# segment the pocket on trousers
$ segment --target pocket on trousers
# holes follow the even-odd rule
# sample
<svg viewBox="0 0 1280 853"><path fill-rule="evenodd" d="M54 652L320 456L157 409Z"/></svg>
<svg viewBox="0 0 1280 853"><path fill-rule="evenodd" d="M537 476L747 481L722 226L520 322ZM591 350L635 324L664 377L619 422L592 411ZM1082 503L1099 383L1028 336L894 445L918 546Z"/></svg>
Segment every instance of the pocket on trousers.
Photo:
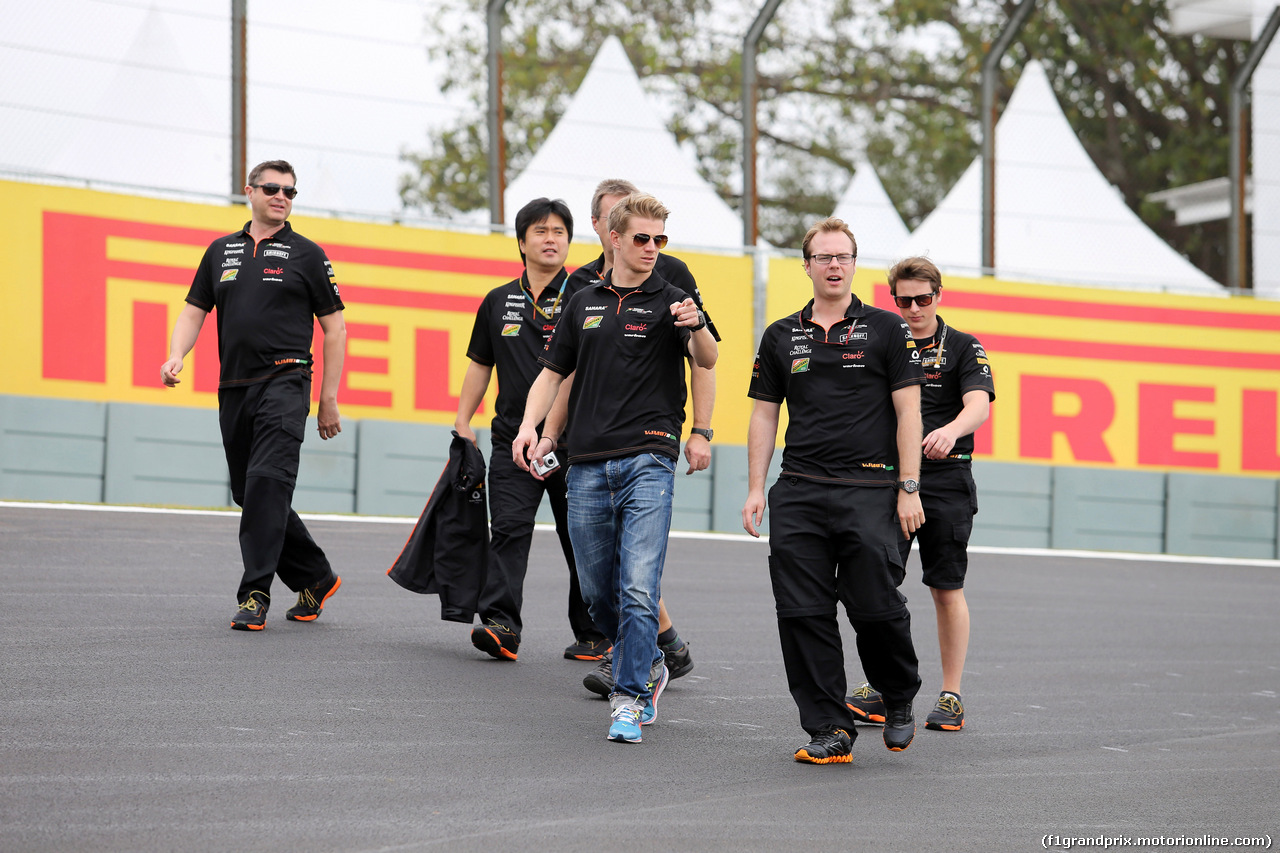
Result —
<svg viewBox="0 0 1280 853"><path fill-rule="evenodd" d="M664 468L669 473L674 474L675 468L675 463L668 458L654 453L648 453L649 457Z"/></svg>
<svg viewBox="0 0 1280 853"><path fill-rule="evenodd" d="M281 418L281 426L283 431L290 436L301 442L305 437L306 420L305 415L300 419L296 416L292 415L283 415Z"/></svg>
<svg viewBox="0 0 1280 853"><path fill-rule="evenodd" d="M972 521L963 521L961 522L956 522L951 525L953 539L963 547L969 542L972 530Z"/></svg>
<svg viewBox="0 0 1280 853"><path fill-rule="evenodd" d="M888 572L893 582L893 585L896 589L905 579L905 564L897 544L885 544L885 550L888 560Z"/></svg>

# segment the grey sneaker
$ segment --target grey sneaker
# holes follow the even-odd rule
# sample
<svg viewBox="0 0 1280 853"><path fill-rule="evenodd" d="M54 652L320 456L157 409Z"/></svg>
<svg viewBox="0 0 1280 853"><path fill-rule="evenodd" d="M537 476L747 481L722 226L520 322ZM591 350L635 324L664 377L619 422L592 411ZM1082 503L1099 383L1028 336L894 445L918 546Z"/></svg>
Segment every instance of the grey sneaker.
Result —
<svg viewBox="0 0 1280 853"><path fill-rule="evenodd" d="M610 697L614 689L614 679L612 671L612 652L608 652L603 658L600 664L583 678L583 686L590 691L605 698Z"/></svg>

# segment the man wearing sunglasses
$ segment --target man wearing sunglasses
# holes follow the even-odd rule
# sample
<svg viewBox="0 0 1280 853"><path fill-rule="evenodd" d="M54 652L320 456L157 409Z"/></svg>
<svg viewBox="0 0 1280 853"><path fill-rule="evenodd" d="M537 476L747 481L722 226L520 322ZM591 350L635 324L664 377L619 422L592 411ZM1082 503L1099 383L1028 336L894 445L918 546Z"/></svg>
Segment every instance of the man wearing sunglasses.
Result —
<svg viewBox="0 0 1280 853"><path fill-rule="evenodd" d="M336 397L344 359L346 334L341 302L332 267L321 247L293 231L288 219L296 192L296 175L287 161L262 162L250 172L245 190L252 217L242 231L217 239L206 250L174 328L169 358L162 366L162 382L175 387L186 356L194 346L208 313L216 309L220 374L218 396L220 425L233 499L242 509L239 537L244 568L231 629L255 631L264 629L275 574L299 597L285 618L313 622L342 582L291 506L311 398L313 318L317 318L325 337L317 428L324 441L342 432Z"/></svg>
<svg viewBox="0 0 1280 853"><path fill-rule="evenodd" d="M769 567L789 688L811 742L794 752L796 761L820 764L850 763L855 721L845 702L846 680L837 606L840 601L857 633L857 646L865 673L883 694L888 711L883 737L888 750L905 751L915 735L912 703L920 684L906 601L898 589L905 575L898 545L926 522L919 496L921 441L920 386L925 380L910 332L895 314L866 305L850 290L858 252L855 238L844 221L830 217L811 228L803 240L804 268L812 282L814 298L801 311L769 325L761 339L748 393L755 400L748 433L749 493L742 512L744 528L755 537L766 510L765 479L775 444L782 401L787 403L789 419L779 478L767 494L772 509Z"/></svg>
<svg viewBox="0 0 1280 853"><path fill-rule="evenodd" d="M669 673L657 643L660 588L670 524L674 481L685 402L683 375L685 357L704 368L715 365L717 345L692 297L653 274L669 210L654 197L636 193L619 200L608 215L615 265L601 283L581 290L570 299L540 361L544 367L531 388L513 454L516 464L527 470L531 459L557 443L565 418L551 409L564 378L574 376L568 403L569 525L582 591L593 620L613 643L610 741L640 743L642 725L653 722ZM536 426L545 419L541 437Z"/></svg>
<svg viewBox="0 0 1280 853"><path fill-rule="evenodd" d="M616 202L639 190L631 182L619 179L605 179L596 186L591 203L591 222L603 249L599 258L575 270L570 277L571 290L575 292L583 287L598 284L613 267L614 257L608 223L609 214ZM711 425L715 394L715 368L702 368L691 364L689 384L692 400L692 427L683 452L689 465L686 475L707 469L710 463L713 432ZM695 667L688 645L679 635L669 616L665 602L659 600L659 645L663 651L672 680L687 675ZM684 291L705 314L705 307L693 276L684 261L660 252L654 265L653 274ZM602 696L608 697L614 688L611 656L606 656L602 662L582 679L586 688ZM708 329L718 343L721 339L711 319L707 316Z"/></svg>
<svg viewBox="0 0 1280 853"><path fill-rule="evenodd" d="M928 258L914 257L902 260L889 271L888 282L896 304L911 333L927 379L922 392L923 431L922 505L929 522L912 535L919 540L924 584L930 588L935 607L943 674L942 692L926 720L927 729L957 731L965 725L960 689L969 636L969 614L963 589L967 566L967 548L977 507L976 488L971 471L974 431L987 420L995 396L992 373L984 348L976 338L947 325L937 313L943 287L940 271ZM882 695L870 684L864 684L845 700L854 714L861 722L884 723L885 705ZM911 551L911 538L898 541L904 567Z"/></svg>
<svg viewBox="0 0 1280 853"><path fill-rule="evenodd" d="M513 461L511 447L518 431L529 389L541 368L537 361L573 291L564 264L573 232L573 218L565 201L538 198L525 205L516 215L517 246L526 270L521 277L488 292L475 319L467 354L470 360L461 391L455 428L459 436L476 441L470 422L485 394L495 367L498 374L498 391L492 423L492 446L488 471L491 523L488 576L479 601L480 624L472 630L472 644L498 660L516 660L522 627L522 595L536 515L544 493L548 496L570 575L568 617L576 640L563 654L570 659L601 660L611 644L593 624L580 590L567 523L567 492L562 468L536 480L519 469ZM565 448L543 444L541 456L554 451L563 457Z"/></svg>

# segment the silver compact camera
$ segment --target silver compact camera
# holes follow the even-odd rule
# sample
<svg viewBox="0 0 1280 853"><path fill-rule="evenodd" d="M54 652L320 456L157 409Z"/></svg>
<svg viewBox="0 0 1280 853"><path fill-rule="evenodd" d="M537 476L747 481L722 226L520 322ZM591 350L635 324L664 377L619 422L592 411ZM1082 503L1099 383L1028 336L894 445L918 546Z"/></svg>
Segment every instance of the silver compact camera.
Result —
<svg viewBox="0 0 1280 853"><path fill-rule="evenodd" d="M554 451L539 457L534 457L532 464L535 472L540 476L544 477L551 472L558 468L560 464L558 459Z"/></svg>

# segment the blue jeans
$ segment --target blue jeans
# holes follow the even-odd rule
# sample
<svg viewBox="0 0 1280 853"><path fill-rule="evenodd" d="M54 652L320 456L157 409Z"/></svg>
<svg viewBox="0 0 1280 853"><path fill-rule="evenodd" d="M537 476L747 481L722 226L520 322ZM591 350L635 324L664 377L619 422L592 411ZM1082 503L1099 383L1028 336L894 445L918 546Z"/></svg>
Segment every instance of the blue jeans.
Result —
<svg viewBox="0 0 1280 853"><path fill-rule="evenodd" d="M675 461L649 452L633 456L572 465L567 473L569 534L573 545L582 594L595 626L613 641L614 694L647 699L650 667L662 657L657 645L660 586L671 520Z"/></svg>

